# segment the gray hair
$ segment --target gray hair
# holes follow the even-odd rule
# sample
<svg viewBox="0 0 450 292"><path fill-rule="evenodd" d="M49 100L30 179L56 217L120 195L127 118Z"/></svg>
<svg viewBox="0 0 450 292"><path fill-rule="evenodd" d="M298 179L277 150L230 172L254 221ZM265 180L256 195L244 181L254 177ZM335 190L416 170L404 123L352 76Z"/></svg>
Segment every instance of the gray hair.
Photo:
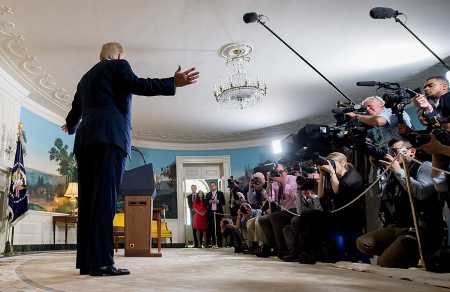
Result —
<svg viewBox="0 0 450 292"><path fill-rule="evenodd" d="M366 106L366 103L370 101L374 101L384 106L385 104L384 100L379 96L370 96L366 98L360 103L364 106Z"/></svg>

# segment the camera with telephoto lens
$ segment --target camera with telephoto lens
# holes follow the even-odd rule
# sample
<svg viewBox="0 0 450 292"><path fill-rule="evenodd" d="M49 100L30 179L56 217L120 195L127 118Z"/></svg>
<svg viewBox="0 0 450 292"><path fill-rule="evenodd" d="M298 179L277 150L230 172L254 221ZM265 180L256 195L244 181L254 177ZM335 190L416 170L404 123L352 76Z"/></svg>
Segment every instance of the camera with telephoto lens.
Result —
<svg viewBox="0 0 450 292"><path fill-rule="evenodd" d="M277 163L273 162L274 163L269 163L258 166L253 169L253 173L259 172L263 174L266 178L267 181L268 177L267 179L267 173L270 173L270 177L278 177L281 175L276 171L277 165Z"/></svg>
<svg viewBox="0 0 450 292"><path fill-rule="evenodd" d="M336 164L334 160L329 160L326 158L322 156L317 153L314 153L312 159L312 161L316 164L321 166L324 165L328 165L328 161L332 166L335 171L336 169Z"/></svg>
<svg viewBox="0 0 450 292"><path fill-rule="evenodd" d="M239 182L236 180L235 180L233 176L229 176L231 177L227 179L227 185L230 190L235 188L239 186Z"/></svg>
<svg viewBox="0 0 450 292"><path fill-rule="evenodd" d="M420 131L409 133L406 135L406 139L414 146L412 147L419 147L430 142L431 140L431 136L429 131L425 130L426 131ZM450 146L450 134L446 129L438 128L437 129L433 129L431 130L431 134L435 135L436 139L441 143L444 145Z"/></svg>

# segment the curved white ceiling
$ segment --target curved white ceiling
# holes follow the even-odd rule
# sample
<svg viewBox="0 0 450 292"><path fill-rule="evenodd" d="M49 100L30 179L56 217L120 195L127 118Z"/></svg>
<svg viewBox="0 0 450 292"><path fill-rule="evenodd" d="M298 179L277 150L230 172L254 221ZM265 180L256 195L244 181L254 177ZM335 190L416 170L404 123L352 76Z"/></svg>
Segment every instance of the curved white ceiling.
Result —
<svg viewBox="0 0 450 292"><path fill-rule="evenodd" d="M404 80L436 62L434 58L400 26L392 20L372 20L367 13L373 6L390 6L408 14L408 25L430 45L442 57L450 54L449 37L450 1L440 0L363 1L359 0L335 1L318 0L278 1L247 1L176 0L168 1L130 0L27 1L7 0L0 2L0 64L12 75L32 91L32 98L58 114L64 117L80 76L96 63L101 44L108 41L120 41L125 47L128 59L139 76L164 77L172 75L179 64L185 67L196 66L201 73L200 82L194 86L178 89L176 97L135 97L133 103L133 119L134 137L140 140L178 143L223 143L233 141L257 140L283 135L297 130L305 119L315 117L316 122L331 118L329 112L340 96L260 25L243 23L242 14L253 11L269 16L268 25L355 100L373 91L367 88L357 88L353 85L359 80ZM216 103L212 94L214 83L225 74L225 64L216 51L223 45L235 41L246 41L255 47L249 73L261 75L268 85L268 94L260 105L244 110L226 110Z"/></svg>

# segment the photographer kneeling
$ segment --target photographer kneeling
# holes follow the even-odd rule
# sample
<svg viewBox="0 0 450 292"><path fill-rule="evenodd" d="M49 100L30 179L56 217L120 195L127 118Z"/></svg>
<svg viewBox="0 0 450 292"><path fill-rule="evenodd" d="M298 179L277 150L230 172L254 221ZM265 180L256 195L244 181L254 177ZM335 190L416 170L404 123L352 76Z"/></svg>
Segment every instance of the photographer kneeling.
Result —
<svg viewBox="0 0 450 292"><path fill-rule="evenodd" d="M247 223L249 219L255 218L260 215L261 211L260 209L254 209L247 203L242 203L237 213L236 223L237 224L233 225L230 219L223 219L221 223L221 230L224 237L230 236L232 245L235 249L235 253L239 253L243 251L243 245L242 238L241 234L243 233Z"/></svg>
<svg viewBox="0 0 450 292"><path fill-rule="evenodd" d="M385 228L365 234L357 239L357 246L360 251L369 256L378 255L378 265L385 267L406 268L416 266L419 258L418 246L407 189L407 179L399 157L399 153L405 157L410 176L411 191L415 202L418 223L421 236L423 253L426 259L440 247L442 232L442 212L436 190L431 175L431 162L426 162L422 165L416 164L410 160L415 157L416 151L408 141L395 139L389 142L389 146L395 158L391 155L386 155L386 161L379 161L389 166L391 173L382 194L380 209L380 214Z"/></svg>

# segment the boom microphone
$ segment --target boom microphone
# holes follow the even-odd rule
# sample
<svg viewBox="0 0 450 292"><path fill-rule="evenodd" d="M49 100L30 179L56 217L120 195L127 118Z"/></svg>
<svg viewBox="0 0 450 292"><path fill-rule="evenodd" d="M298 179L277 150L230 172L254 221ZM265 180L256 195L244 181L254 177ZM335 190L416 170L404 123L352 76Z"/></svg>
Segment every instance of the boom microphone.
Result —
<svg viewBox="0 0 450 292"><path fill-rule="evenodd" d="M376 7L370 10L370 16L375 19L383 19L396 17L399 15L403 14L398 11L391 8L383 7Z"/></svg>
<svg viewBox="0 0 450 292"><path fill-rule="evenodd" d="M400 85L397 83L386 82L370 81L360 81L355 84L358 86L365 86L372 87L376 86L381 87L391 87L393 86L396 87Z"/></svg>
<svg viewBox="0 0 450 292"><path fill-rule="evenodd" d="M380 82L372 81L360 81L355 84L358 86L368 86L372 87L375 86L379 86L380 84Z"/></svg>
<svg viewBox="0 0 450 292"><path fill-rule="evenodd" d="M258 15L258 14L254 12L249 12L251 13L247 13L243 15L243 21L246 23L252 23L257 21L258 19L259 21L260 15Z"/></svg>

